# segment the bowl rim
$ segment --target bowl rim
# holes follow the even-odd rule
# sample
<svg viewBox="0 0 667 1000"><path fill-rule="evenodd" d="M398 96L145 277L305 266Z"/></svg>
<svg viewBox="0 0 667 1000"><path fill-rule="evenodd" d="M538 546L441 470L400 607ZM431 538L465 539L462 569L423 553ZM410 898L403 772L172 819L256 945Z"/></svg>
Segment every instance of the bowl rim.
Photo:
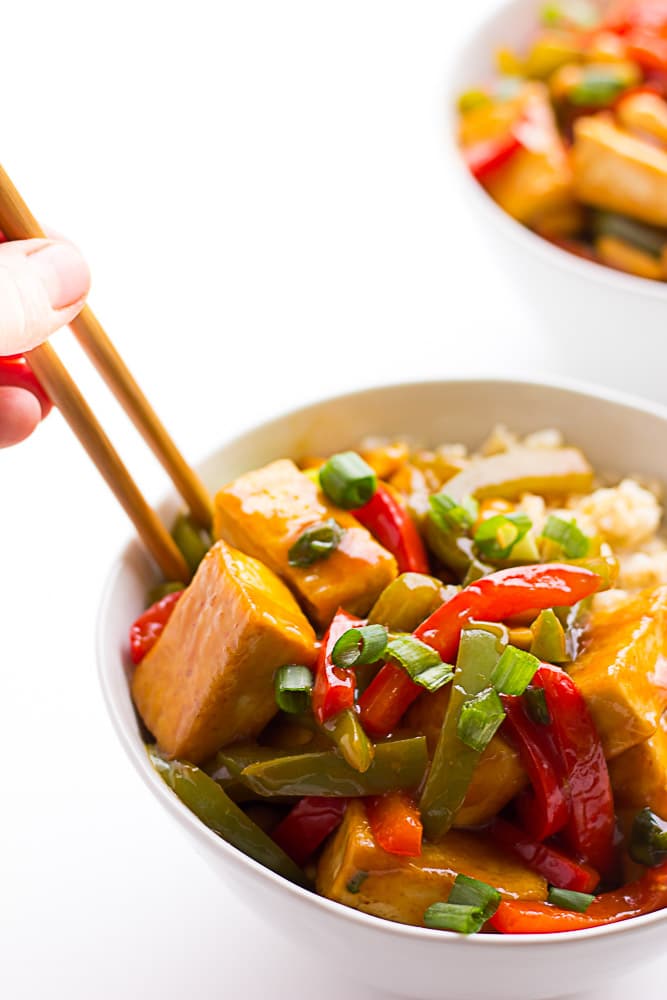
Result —
<svg viewBox="0 0 667 1000"><path fill-rule="evenodd" d="M554 265L578 277L618 291L642 295L660 301L667 300L667 283L621 272L596 261L589 261L554 245L525 226L502 209L472 175L465 165L457 139L456 130L458 119L456 104L461 81L466 76L465 67L470 55L480 53L480 37L493 29L495 22L511 9L531 5L537 10L541 5L540 0L495 0L492 4L476 18L459 43L456 55L450 64L446 79L447 148L460 182L479 207L510 240L543 259L544 263Z"/></svg>
<svg viewBox="0 0 667 1000"><path fill-rule="evenodd" d="M414 940L438 942L441 948L448 942L471 948L502 948L543 945L551 947L577 944L582 947L593 939L641 933L642 929L660 923L667 923L667 909L609 924L577 931L513 935L493 934L465 935L395 922L356 910L293 883L242 852L213 832L186 807L148 763L148 759L125 726L113 689L111 678L119 668L124 673L120 651L110 651L105 643L105 624L118 578L123 575L141 548L137 538L130 536L113 562L103 587L95 627L95 641L97 672L106 708L116 735L139 776L174 819L197 839L207 841L209 846L244 866L278 892L285 891L316 911L323 911L336 920L351 921L371 931ZM667 406L632 394L575 379L484 374L480 375L460 375L439 379L427 378L400 382L388 382L312 399L293 409L285 410L258 422L250 422L199 461L195 467L202 468L223 451L240 443L245 437L261 431L279 420L298 417L334 402L354 402L355 398L370 394L459 384L553 389L634 409L667 422ZM155 506L158 510L176 494L172 488L166 491Z"/></svg>

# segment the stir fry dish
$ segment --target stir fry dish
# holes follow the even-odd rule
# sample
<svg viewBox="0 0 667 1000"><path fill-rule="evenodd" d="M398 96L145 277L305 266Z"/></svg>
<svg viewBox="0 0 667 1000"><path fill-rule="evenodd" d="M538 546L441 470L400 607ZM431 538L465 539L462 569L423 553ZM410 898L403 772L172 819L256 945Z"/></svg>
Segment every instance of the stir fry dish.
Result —
<svg viewBox="0 0 667 1000"><path fill-rule="evenodd" d="M567 0L543 6L540 26L527 48L519 53L505 49L497 53L499 76L493 84L463 93L459 99L459 139L465 161L473 175L504 211L549 241L577 255L643 278L667 281L667 0L613 0L596 4L586 0Z"/></svg>
<svg viewBox="0 0 667 1000"><path fill-rule="evenodd" d="M357 450L295 462L284 457L237 477L215 495L214 541L181 514L172 533L194 575L192 581L160 583L130 631L131 687L151 762L176 795L214 833L283 877L349 907L392 921L464 933L540 933L590 928L667 908L667 544L660 535L661 510L658 487L632 479L602 481L579 449L564 443L555 429L520 438L498 426L477 453L455 444L430 450L404 441L365 441Z"/></svg>

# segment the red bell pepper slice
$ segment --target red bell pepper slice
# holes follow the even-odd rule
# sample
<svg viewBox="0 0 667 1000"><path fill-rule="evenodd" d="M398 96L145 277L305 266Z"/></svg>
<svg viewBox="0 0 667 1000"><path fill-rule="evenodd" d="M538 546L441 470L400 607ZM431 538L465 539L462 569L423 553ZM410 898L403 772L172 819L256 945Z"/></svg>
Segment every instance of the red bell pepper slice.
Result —
<svg viewBox="0 0 667 1000"><path fill-rule="evenodd" d="M132 625L130 629L130 653L132 661L135 665L139 663L158 641L182 594L182 590L169 594L148 608Z"/></svg>
<svg viewBox="0 0 667 1000"><path fill-rule="evenodd" d="M586 569L567 564L552 563L508 568L497 572L474 582L446 602L421 624L414 635L437 651L444 662L451 662L455 656L462 628L471 620L499 621L529 610L539 611L557 606L571 606L595 592L600 584L600 576ZM389 663L382 668L359 700L362 722L369 735L385 735L394 729L409 706L422 691L399 667Z"/></svg>
<svg viewBox="0 0 667 1000"><path fill-rule="evenodd" d="M390 491L384 484L380 483L370 501L362 507L351 512L396 559L400 573L409 572L429 573L428 558L422 540L412 519L406 510L394 497Z"/></svg>
<svg viewBox="0 0 667 1000"><path fill-rule="evenodd" d="M549 904L522 900L502 901L490 921L495 930L506 934L550 933L585 929L619 921L654 912L667 906L667 863L657 868L650 869L638 880L618 890L599 895L583 913L565 910Z"/></svg>
<svg viewBox="0 0 667 1000"><path fill-rule="evenodd" d="M627 51L628 57L638 63L646 71L658 70L663 71L667 69L667 39L659 37L646 31L638 30L630 33L627 37Z"/></svg>
<svg viewBox="0 0 667 1000"><path fill-rule="evenodd" d="M519 828L501 818L495 818L488 830L495 841L522 860L527 867L545 877L550 884L558 888L589 893L596 888L600 880L599 874L590 866L578 863L556 848L531 839Z"/></svg>
<svg viewBox="0 0 667 1000"><path fill-rule="evenodd" d="M321 643L316 667L312 698L312 707L315 718L319 724L323 724L334 716L345 709L353 707L356 684L356 677L353 670L337 667L332 663L331 654L338 639L351 628L363 626L364 622L340 608L333 619Z"/></svg>
<svg viewBox="0 0 667 1000"><path fill-rule="evenodd" d="M463 156L469 170L476 179L482 181L510 159L523 146L513 129L501 136L479 141L463 149Z"/></svg>
<svg viewBox="0 0 667 1000"><path fill-rule="evenodd" d="M347 800L343 798L319 797L303 797L271 833L272 839L300 866L306 863L329 835L340 825L347 805Z"/></svg>
<svg viewBox="0 0 667 1000"><path fill-rule="evenodd" d="M414 857L421 855L423 828L419 810L414 802L407 794L400 792L391 792L385 795L372 797L366 800L366 812L375 841L385 852L401 856Z"/></svg>
<svg viewBox="0 0 667 1000"><path fill-rule="evenodd" d="M613 797L607 765L599 735L582 694L568 674L558 668L544 664L536 672L533 683L544 689L547 707L552 721L546 728L552 731L563 769L570 805L570 819L565 831L568 841L581 858L602 873L608 873L614 861L614 845L615 819Z"/></svg>
<svg viewBox="0 0 667 1000"><path fill-rule="evenodd" d="M52 407L52 402L27 361L23 354L10 356L0 357L0 386L13 387L25 389L34 395L40 404L43 419L47 416Z"/></svg>
<svg viewBox="0 0 667 1000"><path fill-rule="evenodd" d="M503 704L505 709L508 728L515 738L523 764L528 774L532 787L531 791L522 793L517 800L517 806L524 827L535 841L541 841L563 829L568 822L570 815L569 801L564 792L561 772L549 727L535 722L525 714L521 696L503 696Z"/></svg>

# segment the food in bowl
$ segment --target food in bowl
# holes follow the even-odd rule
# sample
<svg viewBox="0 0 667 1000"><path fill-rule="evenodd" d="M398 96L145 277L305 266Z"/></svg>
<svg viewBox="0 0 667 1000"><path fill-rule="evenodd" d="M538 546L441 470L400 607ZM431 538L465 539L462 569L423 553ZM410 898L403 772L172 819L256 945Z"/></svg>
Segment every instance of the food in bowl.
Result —
<svg viewBox="0 0 667 1000"><path fill-rule="evenodd" d="M503 49L497 53L499 76L494 82L459 95L458 139L470 172L505 212L544 238L577 255L637 276L660 281L667 280L667 4L662 0L613 0L603 3L567 0L542 7L542 23L521 53Z"/></svg>
<svg viewBox="0 0 667 1000"><path fill-rule="evenodd" d="M499 427L476 455L454 445L428 450L403 442L366 442L360 450L296 463L282 457L227 484L215 496L214 545L181 516L173 532L195 574L189 586L167 583L131 629L132 694L145 726L151 762L183 802L218 835L282 875L341 903L392 921L451 930L529 933L585 929L667 907L667 731L662 722L667 705L666 643L667 547L659 535L661 504L649 485L629 478L615 485L600 483L585 456L550 429L519 440Z"/></svg>

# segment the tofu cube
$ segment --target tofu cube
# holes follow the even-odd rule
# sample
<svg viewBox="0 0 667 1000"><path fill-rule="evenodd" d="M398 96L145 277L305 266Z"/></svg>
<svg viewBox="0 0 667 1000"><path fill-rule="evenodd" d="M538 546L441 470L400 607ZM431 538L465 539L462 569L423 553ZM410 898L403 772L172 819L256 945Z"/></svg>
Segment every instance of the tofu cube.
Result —
<svg viewBox="0 0 667 1000"><path fill-rule="evenodd" d="M654 735L650 738L620 755L610 763L610 774L615 800L620 806L633 808L634 813L647 806L667 821L667 717L663 716Z"/></svg>
<svg viewBox="0 0 667 1000"><path fill-rule="evenodd" d="M242 476L218 491L214 503L214 531L216 536L264 562L289 585L310 617L322 628L326 627L340 606L352 614L365 615L381 592L397 575L396 561L351 514L330 504L315 482L299 470L291 460L282 459ZM339 547L328 557L305 567L289 566L288 551L307 528L331 518L335 519L344 532Z"/></svg>
<svg viewBox="0 0 667 1000"><path fill-rule="evenodd" d="M316 884L317 893L367 913L402 923L423 926L424 911L433 903L447 899L457 874L461 873L483 881L497 888L505 898L545 900L547 891L546 880L526 868L483 834L451 830L438 844L424 842L420 857L406 858L386 853L376 844L362 801L350 801L343 822L326 846L318 865Z"/></svg>
<svg viewBox="0 0 667 1000"><path fill-rule="evenodd" d="M660 148L619 128L610 119L597 115L579 118L575 124L572 157L575 193L580 200L586 204L616 212L658 226L667 226L667 151Z"/></svg>
<svg viewBox="0 0 667 1000"><path fill-rule="evenodd" d="M586 633L584 650L569 672L585 698L599 732L607 759L611 760L652 736L667 705L667 587L662 586L631 598L615 609L594 611Z"/></svg>
<svg viewBox="0 0 667 1000"><path fill-rule="evenodd" d="M277 711L272 680L276 669L291 662L311 666L316 658L315 633L286 586L265 565L220 541L207 553L187 591L181 596L158 642L137 667L132 680L132 693L138 712L164 753L198 764L227 744L256 737Z"/></svg>
<svg viewBox="0 0 667 1000"><path fill-rule="evenodd" d="M546 88L542 83L532 82L523 87L517 115L526 119L520 125L523 147L514 153L506 162L491 173L484 184L491 197L511 216L528 225L537 225L544 216L569 209L573 206L572 187L572 170L564 144L558 132Z"/></svg>

